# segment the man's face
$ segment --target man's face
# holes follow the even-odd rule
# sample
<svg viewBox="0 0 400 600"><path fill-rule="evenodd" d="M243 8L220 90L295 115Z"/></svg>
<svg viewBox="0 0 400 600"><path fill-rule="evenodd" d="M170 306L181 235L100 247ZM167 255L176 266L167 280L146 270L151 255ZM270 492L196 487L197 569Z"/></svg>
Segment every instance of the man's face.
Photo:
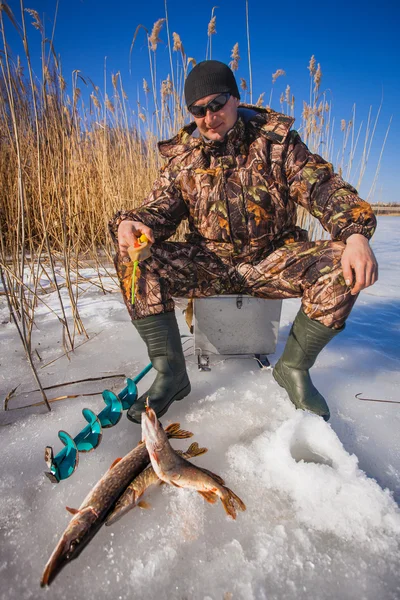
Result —
<svg viewBox="0 0 400 600"><path fill-rule="evenodd" d="M207 110L206 116L201 118L194 117L195 122L201 134L207 138L214 141L222 141L227 133L233 126L237 119L237 110L240 100L231 95L228 101L219 111L214 113L209 110ZM221 94L212 94L196 101L193 105L205 105Z"/></svg>

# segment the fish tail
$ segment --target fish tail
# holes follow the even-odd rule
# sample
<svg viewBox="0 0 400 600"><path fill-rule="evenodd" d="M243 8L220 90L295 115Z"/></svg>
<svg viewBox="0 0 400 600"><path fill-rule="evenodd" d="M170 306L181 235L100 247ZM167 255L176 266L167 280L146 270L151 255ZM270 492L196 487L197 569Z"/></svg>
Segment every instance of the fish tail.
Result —
<svg viewBox="0 0 400 600"><path fill-rule="evenodd" d="M204 448L199 447L198 443L197 442L193 442L189 447L186 452L183 453L184 458L191 458L205 454L208 450L208 449L204 447Z"/></svg>
<svg viewBox="0 0 400 600"><path fill-rule="evenodd" d="M180 423L173 423L168 426L165 429L166 435L167 433L168 438L181 439L185 439L193 436L193 433L182 429L180 429Z"/></svg>
<svg viewBox="0 0 400 600"><path fill-rule="evenodd" d="M221 501L226 512L229 516L231 516L235 521L236 517L236 510L246 511L246 507L242 500L231 490L229 488L225 487L227 493L221 500Z"/></svg>

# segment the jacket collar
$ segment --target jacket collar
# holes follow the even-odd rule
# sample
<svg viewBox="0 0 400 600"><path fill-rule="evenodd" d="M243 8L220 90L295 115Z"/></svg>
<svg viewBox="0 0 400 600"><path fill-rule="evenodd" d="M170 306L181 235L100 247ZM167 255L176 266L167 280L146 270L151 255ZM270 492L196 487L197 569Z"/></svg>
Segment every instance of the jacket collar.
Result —
<svg viewBox="0 0 400 600"><path fill-rule="evenodd" d="M161 155L168 158L172 158L185 152L190 151L197 147L202 147L206 152L219 153L225 149L229 151L240 145L240 142L245 140L247 131L256 134L258 133L273 142L280 144L284 141L295 119L288 116L274 111L268 108L264 108L246 104L241 104L238 109L238 119L233 128L227 133L223 142L215 142L207 140L198 135L196 123L192 122L182 128L174 137L169 140L159 142L158 147Z"/></svg>
<svg viewBox="0 0 400 600"><path fill-rule="evenodd" d="M239 107L239 112L242 111L245 116L248 125L255 130L271 141L279 144L283 143L289 132L289 131L295 120L294 118L284 114L276 112L269 108L258 107L253 105L241 104Z"/></svg>

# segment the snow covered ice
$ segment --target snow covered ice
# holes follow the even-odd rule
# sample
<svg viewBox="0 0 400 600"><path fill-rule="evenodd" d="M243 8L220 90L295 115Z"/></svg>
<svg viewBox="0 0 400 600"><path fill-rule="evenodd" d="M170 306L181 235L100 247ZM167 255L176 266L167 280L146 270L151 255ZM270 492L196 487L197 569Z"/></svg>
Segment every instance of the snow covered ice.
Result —
<svg viewBox="0 0 400 600"><path fill-rule="evenodd" d="M52 444L55 453L62 449L56 433L63 428L74 436L85 424L81 412L87 406L97 413L104 407L99 394L54 403L50 414L43 406L0 412L1 489L0 498L0 599L100 599L291 600L398 600L400 596L400 510L400 427L399 404L364 402L354 397L361 391L363 397L399 401L400 367L400 281L398 217L380 217L372 244L380 265L379 283L361 293L344 333L337 337L320 356L312 372L314 382L328 400L332 415L330 422L294 409L283 390L274 382L270 370L260 370L254 360L213 358L210 372L199 372L190 342L185 342L192 391L189 397L173 404L161 422L165 425L177 421L195 434L191 440L171 440L174 448L186 449L193 440L210 450L192 461L221 475L229 487L242 498L248 508L233 521L227 518L220 502L212 507L196 493L164 485L150 490L145 498L152 506L147 511L136 508L111 527L103 527L78 558L64 568L47 591L38 586L46 562L70 519L65 506L77 507L116 457L125 455L140 440L140 427L129 422L124 415L117 426L104 430L101 445L91 453L81 454L78 469L70 478L55 486L45 478L44 447ZM42 359L38 366L44 385L118 373L134 376L148 363L143 344L130 322L118 293L103 295L97 287L88 285L78 305L91 340L70 355L40 368L62 354L59 323L43 309L38 310L34 344ZM20 384L8 408L12 409L41 400L39 393L27 393L36 387L13 327L9 322L5 298L0 296L0 399ZM48 396L99 391L108 387L117 392L124 386L123 378L83 383L50 391ZM277 355L270 357L272 364L281 352L300 302L284 301ZM177 312L182 334L188 332L178 302ZM155 375L150 372L139 386L141 392ZM54 309L58 304L52 294L49 301ZM111 280L104 279L105 288L111 289Z"/></svg>

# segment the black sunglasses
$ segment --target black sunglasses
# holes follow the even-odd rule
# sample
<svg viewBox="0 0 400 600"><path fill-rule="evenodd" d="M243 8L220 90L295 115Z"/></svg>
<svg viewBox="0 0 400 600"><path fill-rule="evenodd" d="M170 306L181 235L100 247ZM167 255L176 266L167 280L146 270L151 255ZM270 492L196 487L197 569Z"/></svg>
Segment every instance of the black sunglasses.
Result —
<svg viewBox="0 0 400 600"><path fill-rule="evenodd" d="M197 118L201 118L205 117L208 110L209 110L213 113L215 113L222 109L228 101L231 96L231 93L222 93L205 105L191 105L188 109L193 116Z"/></svg>

